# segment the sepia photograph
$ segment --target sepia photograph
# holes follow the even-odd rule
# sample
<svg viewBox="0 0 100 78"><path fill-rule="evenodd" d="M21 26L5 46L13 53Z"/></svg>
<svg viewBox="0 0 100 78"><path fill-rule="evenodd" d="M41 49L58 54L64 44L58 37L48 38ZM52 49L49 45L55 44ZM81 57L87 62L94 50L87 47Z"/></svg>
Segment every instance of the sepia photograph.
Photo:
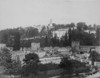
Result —
<svg viewBox="0 0 100 78"><path fill-rule="evenodd" d="M100 0L0 0L0 78L100 78Z"/></svg>

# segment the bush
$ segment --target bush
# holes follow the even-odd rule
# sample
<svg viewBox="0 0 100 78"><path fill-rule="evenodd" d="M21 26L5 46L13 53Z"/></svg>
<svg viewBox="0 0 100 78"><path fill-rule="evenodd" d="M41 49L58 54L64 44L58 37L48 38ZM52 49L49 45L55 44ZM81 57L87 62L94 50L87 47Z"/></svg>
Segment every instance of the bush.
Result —
<svg viewBox="0 0 100 78"><path fill-rule="evenodd" d="M76 60L70 60L67 58L63 58L60 64L60 67L64 69L66 71L62 73L65 74L66 74L70 75L75 73L76 74L81 73L85 72L83 73L88 72L90 71L90 67L87 67L86 64Z"/></svg>
<svg viewBox="0 0 100 78"><path fill-rule="evenodd" d="M43 71L54 70L59 68L58 64L49 63L47 64L39 64L39 71Z"/></svg>

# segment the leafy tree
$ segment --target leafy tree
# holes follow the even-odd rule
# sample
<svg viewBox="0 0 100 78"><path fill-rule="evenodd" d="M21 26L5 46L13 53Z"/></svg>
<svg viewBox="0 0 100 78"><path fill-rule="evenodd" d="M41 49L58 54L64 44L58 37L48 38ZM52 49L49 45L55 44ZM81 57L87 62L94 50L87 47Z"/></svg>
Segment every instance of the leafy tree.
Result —
<svg viewBox="0 0 100 78"><path fill-rule="evenodd" d="M48 37L47 35L45 38L45 46L49 46L49 42Z"/></svg>
<svg viewBox="0 0 100 78"><path fill-rule="evenodd" d="M64 38L64 45L67 46L68 46L68 41L69 43L68 38L68 33L66 31Z"/></svg>
<svg viewBox="0 0 100 78"><path fill-rule="evenodd" d="M95 61L100 62L100 54L94 50L93 52L91 48L90 50L90 56L89 56L92 62L92 65L94 65L94 62L97 62Z"/></svg>
<svg viewBox="0 0 100 78"><path fill-rule="evenodd" d="M14 43L13 50L19 50L20 48L20 36L19 32L15 32L14 37Z"/></svg>
<svg viewBox="0 0 100 78"><path fill-rule="evenodd" d="M39 58L37 54L33 53L28 53L30 54L25 55L25 59L23 60L25 63L26 64L30 64L36 62L34 63L39 63Z"/></svg>
<svg viewBox="0 0 100 78"><path fill-rule="evenodd" d="M44 41L45 46L51 46L52 44L51 39L49 35L46 35L45 40L44 38L45 43Z"/></svg>
<svg viewBox="0 0 100 78"><path fill-rule="evenodd" d="M62 36L60 40L60 44L59 44L62 48L64 46L65 47L69 45L68 33L66 32L64 36Z"/></svg>
<svg viewBox="0 0 100 78"><path fill-rule="evenodd" d="M2 31L0 32L1 34L1 38L0 38L2 43L7 43L8 37L8 33L4 31Z"/></svg>
<svg viewBox="0 0 100 78"><path fill-rule="evenodd" d="M86 45L90 45L88 46L94 45L95 41L95 36L96 35L92 34L88 33L90 34L85 34L83 35L84 39L83 40L85 44Z"/></svg>
<svg viewBox="0 0 100 78"><path fill-rule="evenodd" d="M5 67L5 71L6 73L11 75L12 74L20 74L21 64L19 60L17 61L11 59L11 55L9 50L6 48L5 48L1 50L0 55L0 65Z"/></svg>
<svg viewBox="0 0 100 78"><path fill-rule="evenodd" d="M75 29L70 31L72 32L70 33L69 34L69 40L71 35L71 41L78 41L76 40L80 41L81 46L82 45L94 45L95 41L95 35L94 34L86 33L86 32Z"/></svg>
<svg viewBox="0 0 100 78"><path fill-rule="evenodd" d="M28 38L36 36L39 34L38 29L33 27L29 27L25 28L28 29L23 33L26 39L27 38Z"/></svg>
<svg viewBox="0 0 100 78"><path fill-rule="evenodd" d="M19 59L19 61L13 60L12 60L8 62L6 66L6 72L7 74L14 75L21 74L21 64Z"/></svg>
<svg viewBox="0 0 100 78"><path fill-rule="evenodd" d="M81 31L85 29L88 29L88 27L84 22L80 22L78 23L77 24L77 28L80 32Z"/></svg>
<svg viewBox="0 0 100 78"><path fill-rule="evenodd" d="M60 43L59 46L62 47L64 46L65 41L64 36L62 36L59 43Z"/></svg>
<svg viewBox="0 0 100 78"><path fill-rule="evenodd" d="M73 71L73 66L71 61L67 58L63 58L61 61L60 66L62 68L65 70L62 74L67 74L72 75Z"/></svg>
<svg viewBox="0 0 100 78"><path fill-rule="evenodd" d="M46 35L46 31L47 31L45 26L43 26L40 32L40 36L45 36Z"/></svg>
<svg viewBox="0 0 100 78"><path fill-rule="evenodd" d="M49 63L47 64L39 64L39 71L45 71L57 69L59 68L58 64Z"/></svg>
<svg viewBox="0 0 100 78"><path fill-rule="evenodd" d="M6 68L7 63L11 61L11 56L10 51L6 48L4 48L0 50L0 65L5 66Z"/></svg>
<svg viewBox="0 0 100 78"><path fill-rule="evenodd" d="M60 64L60 67L64 69L65 71L62 73L65 74L69 75L76 74L77 76L78 73L89 72L90 70L90 68L86 66L86 64L76 60L72 60L67 57L68 58L63 58Z"/></svg>
<svg viewBox="0 0 100 78"><path fill-rule="evenodd" d="M51 38L52 44L53 47L58 46L59 46L59 40L57 36L57 35L56 33L52 39Z"/></svg>
<svg viewBox="0 0 100 78"><path fill-rule="evenodd" d="M54 29L51 30L57 30L62 28L66 28L67 26L68 25L61 24L57 24L53 23Z"/></svg>
<svg viewBox="0 0 100 78"><path fill-rule="evenodd" d="M38 41L40 41L40 45L41 47L45 47L45 38L42 38Z"/></svg>
<svg viewBox="0 0 100 78"><path fill-rule="evenodd" d="M75 27L75 25L76 24L72 23L71 22L70 27Z"/></svg>
<svg viewBox="0 0 100 78"><path fill-rule="evenodd" d="M6 42L7 47L13 47L14 45L14 37L15 36L11 35L8 37L7 44Z"/></svg>
<svg viewBox="0 0 100 78"><path fill-rule="evenodd" d="M26 55L25 54L25 59L23 60L25 63L25 64L22 68L22 75L23 75L27 76L31 74L35 74L36 75L38 71L39 59L38 55L34 53L30 53Z"/></svg>
<svg viewBox="0 0 100 78"><path fill-rule="evenodd" d="M68 31L69 38L68 39L68 40L69 43L68 43L71 47L72 37L72 30L70 28Z"/></svg>
<svg viewBox="0 0 100 78"><path fill-rule="evenodd" d="M28 47L26 48L31 47L31 42L33 41L29 40L21 40L20 43L21 48Z"/></svg>
<svg viewBox="0 0 100 78"><path fill-rule="evenodd" d="M98 29L97 27L96 34L96 45L100 46L100 26Z"/></svg>

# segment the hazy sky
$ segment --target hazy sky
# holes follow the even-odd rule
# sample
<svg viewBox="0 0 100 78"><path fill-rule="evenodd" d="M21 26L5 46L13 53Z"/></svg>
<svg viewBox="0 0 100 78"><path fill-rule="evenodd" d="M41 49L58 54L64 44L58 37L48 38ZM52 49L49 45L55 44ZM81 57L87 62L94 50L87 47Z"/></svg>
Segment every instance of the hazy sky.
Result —
<svg viewBox="0 0 100 78"><path fill-rule="evenodd" d="M100 24L100 0L0 0L0 29L16 27L23 26L23 27L26 26L30 26L42 24L43 25L47 25L49 22L51 18L54 23L65 23L63 24L67 23L74 22L76 23L82 21L82 22L86 22L88 24Z"/></svg>

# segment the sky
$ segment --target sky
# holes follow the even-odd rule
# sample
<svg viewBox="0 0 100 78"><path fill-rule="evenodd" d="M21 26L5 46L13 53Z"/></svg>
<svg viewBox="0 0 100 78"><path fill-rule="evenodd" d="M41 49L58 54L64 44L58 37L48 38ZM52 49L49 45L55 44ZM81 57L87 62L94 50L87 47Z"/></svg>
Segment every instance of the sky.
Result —
<svg viewBox="0 0 100 78"><path fill-rule="evenodd" d="M0 0L0 30L2 29L11 28L22 27L38 25L47 25L50 21L51 18L53 23L61 24L65 24L73 22L75 23L80 22L86 22L88 24L95 24L100 25L100 0Z"/></svg>

